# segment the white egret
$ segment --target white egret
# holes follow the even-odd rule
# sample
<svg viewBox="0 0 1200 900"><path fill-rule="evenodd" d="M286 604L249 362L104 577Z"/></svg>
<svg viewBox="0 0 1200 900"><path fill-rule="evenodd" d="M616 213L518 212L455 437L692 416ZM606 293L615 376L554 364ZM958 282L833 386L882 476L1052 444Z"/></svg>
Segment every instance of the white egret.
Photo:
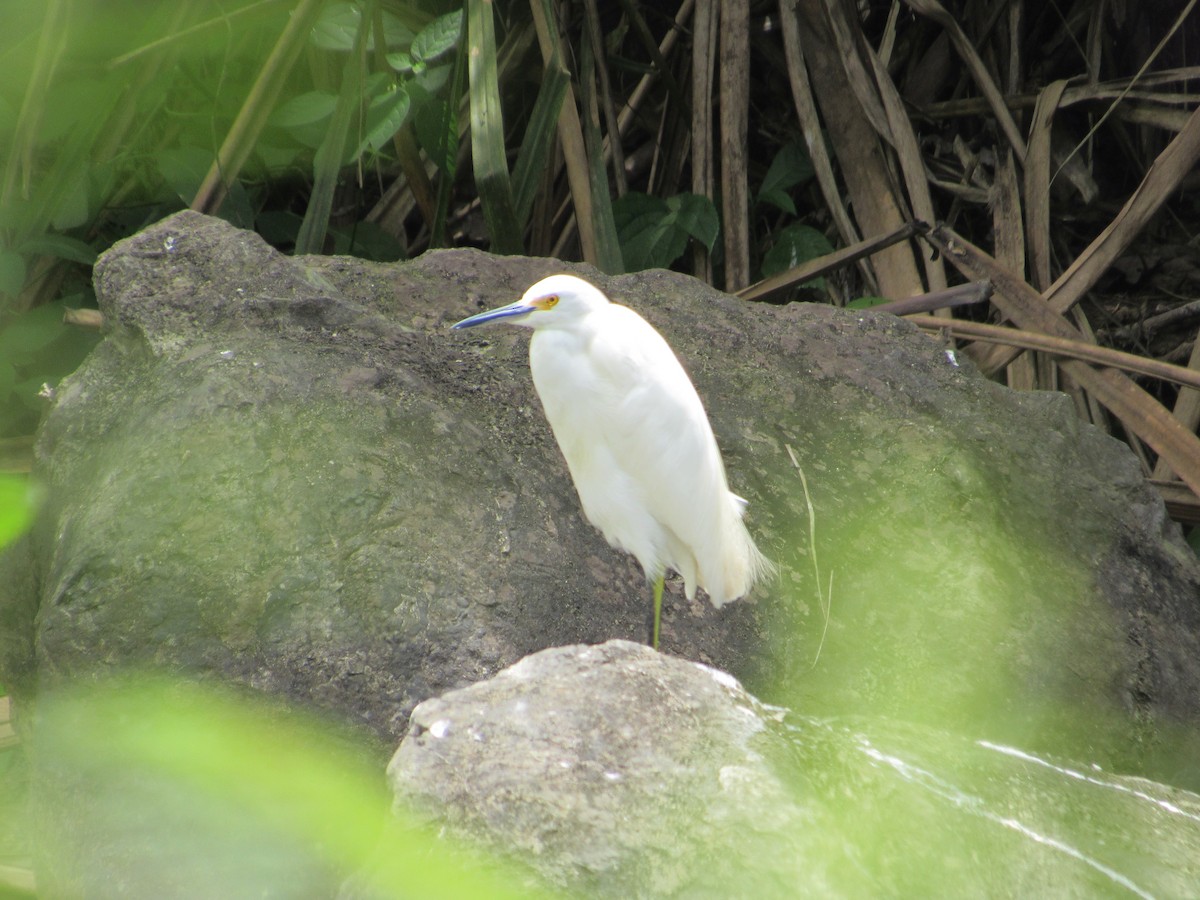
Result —
<svg viewBox="0 0 1200 900"><path fill-rule="evenodd" d="M664 573L669 568L682 575L689 600L702 587L716 609L745 595L770 565L755 545L741 518L747 502L729 490L724 466L702 402L677 357L660 334L635 311L612 302L596 287L575 276L560 273L537 282L515 303L466 318L452 326L457 330L499 320L534 329L529 351L532 378L548 420L567 463L586 516L610 544L635 556L654 589L649 643L658 646Z"/></svg>

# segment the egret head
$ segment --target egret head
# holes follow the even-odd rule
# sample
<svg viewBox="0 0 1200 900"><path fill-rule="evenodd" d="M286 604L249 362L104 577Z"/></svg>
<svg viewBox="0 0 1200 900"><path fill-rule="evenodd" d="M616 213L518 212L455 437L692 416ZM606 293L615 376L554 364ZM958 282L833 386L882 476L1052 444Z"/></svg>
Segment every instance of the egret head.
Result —
<svg viewBox="0 0 1200 900"><path fill-rule="evenodd" d="M452 325L455 330L507 319L510 323L536 329L547 327L567 327L582 320L587 314L609 304L608 300L601 291L589 283L573 275L557 274L541 280L528 289L519 301L469 317Z"/></svg>

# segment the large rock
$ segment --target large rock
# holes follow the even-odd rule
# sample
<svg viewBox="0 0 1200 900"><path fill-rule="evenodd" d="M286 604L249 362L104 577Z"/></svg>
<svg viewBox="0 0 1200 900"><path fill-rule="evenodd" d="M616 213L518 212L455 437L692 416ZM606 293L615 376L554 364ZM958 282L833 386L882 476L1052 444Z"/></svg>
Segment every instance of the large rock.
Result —
<svg viewBox="0 0 1200 900"><path fill-rule="evenodd" d="M1123 769L1174 764L1148 754L1192 745L1200 699L1197 564L1123 446L1077 420L1062 396L1013 394L988 382L899 319L817 306L753 307L680 275L658 271L609 279L584 266L449 250L392 266L341 258L284 258L255 236L199 214L181 213L112 248L97 265L96 286L110 333L85 365L61 385L39 438L37 470L50 496L35 533L7 556L0 582L0 678L24 701L38 688L137 663L233 679L344 717L393 744L418 701L490 675L541 647L643 636L648 593L636 564L587 526L530 382L523 329L447 330L461 316L514 298L531 282L555 269L581 273L641 312L671 340L705 399L736 491L750 500L749 527L782 574L719 612L670 586L663 647L735 673L765 698L809 711L874 714L1026 745L1086 752ZM802 465L815 508L815 555L801 482L790 455Z"/></svg>

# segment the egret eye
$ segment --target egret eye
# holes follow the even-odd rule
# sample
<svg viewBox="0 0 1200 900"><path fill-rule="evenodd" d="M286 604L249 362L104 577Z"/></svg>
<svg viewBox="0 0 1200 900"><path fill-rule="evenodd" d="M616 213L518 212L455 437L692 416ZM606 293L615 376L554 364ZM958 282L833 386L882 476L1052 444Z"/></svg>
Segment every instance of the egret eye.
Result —
<svg viewBox="0 0 1200 900"><path fill-rule="evenodd" d="M544 310L548 310L554 307L559 301L559 296L555 294L556 295L550 295L542 299L541 305Z"/></svg>

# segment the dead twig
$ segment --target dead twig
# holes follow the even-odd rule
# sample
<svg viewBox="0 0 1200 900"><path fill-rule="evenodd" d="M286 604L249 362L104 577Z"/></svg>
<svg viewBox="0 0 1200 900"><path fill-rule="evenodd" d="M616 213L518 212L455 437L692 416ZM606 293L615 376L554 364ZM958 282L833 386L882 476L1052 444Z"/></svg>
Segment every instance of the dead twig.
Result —
<svg viewBox="0 0 1200 900"><path fill-rule="evenodd" d="M905 315L906 319L925 330L951 333L955 337L968 338L1030 350L1042 351L1059 357L1077 359L1107 367L1120 369L1200 389L1200 371L1113 349L1101 347L1094 344L1014 328L922 315Z"/></svg>
<svg viewBox="0 0 1200 900"><path fill-rule="evenodd" d="M1110 368L1096 369L1079 360L1065 359L1058 364L1071 378L1120 419L1126 428L1151 446L1193 491L1200 497L1200 438L1188 430L1151 396L1120 371ZM993 302L1005 316L1024 329L1080 342L1083 334L1056 310L1032 287L981 250L947 228L940 226L931 230L924 238L968 278L991 280L995 289Z"/></svg>
<svg viewBox="0 0 1200 900"><path fill-rule="evenodd" d="M783 293L806 282L841 268L850 263L915 236L929 227L924 223L911 221L888 233L868 239L757 282L736 292L735 296L748 300L765 300Z"/></svg>

